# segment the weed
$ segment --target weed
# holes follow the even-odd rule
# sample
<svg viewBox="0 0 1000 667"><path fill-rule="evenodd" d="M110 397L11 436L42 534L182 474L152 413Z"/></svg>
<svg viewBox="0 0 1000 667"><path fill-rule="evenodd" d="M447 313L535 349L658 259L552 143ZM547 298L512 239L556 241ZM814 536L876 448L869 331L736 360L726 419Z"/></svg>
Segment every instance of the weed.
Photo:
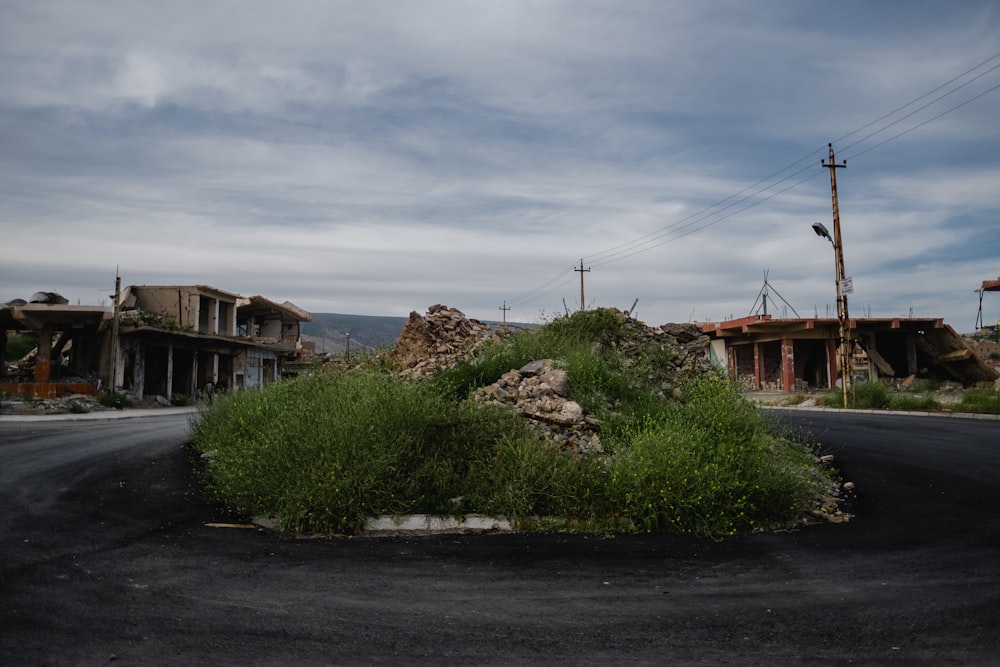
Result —
<svg viewBox="0 0 1000 667"><path fill-rule="evenodd" d="M853 395L851 402L852 407L863 409L885 409L889 407L891 402L889 388L881 382L874 381L855 384Z"/></svg>
<svg viewBox="0 0 1000 667"><path fill-rule="evenodd" d="M924 411L940 410L941 405L931 394L914 394L902 393L891 395L889 407L894 410L907 411L907 410Z"/></svg>
<svg viewBox="0 0 1000 667"><path fill-rule="evenodd" d="M863 409L885 409L891 406L890 389L880 381L856 383L853 388L848 391L848 408ZM843 396L840 388L834 388L823 394L820 400L821 404L827 407L843 408Z"/></svg>
<svg viewBox="0 0 1000 667"><path fill-rule="evenodd" d="M959 411L977 413L996 414L1000 414L1000 394L992 387L976 387L965 390L960 401L954 405L954 409Z"/></svg>
<svg viewBox="0 0 1000 667"><path fill-rule="evenodd" d="M20 360L33 350L37 344L37 339L35 335L21 334L10 334L6 341L4 357L9 360Z"/></svg>
<svg viewBox="0 0 1000 667"><path fill-rule="evenodd" d="M98 394L98 402L103 406L116 409L122 409L127 407L131 407L132 403L130 398L126 394L115 391L103 391Z"/></svg>
<svg viewBox="0 0 1000 667"><path fill-rule="evenodd" d="M206 485L216 498L238 513L277 516L286 529L325 533L356 532L368 517L383 513L430 512L434 513L475 512L504 516L527 529L605 532L613 530L672 530L717 536L774 525L802 513L830 483L829 472L817 466L808 447L781 433L721 375L708 375L679 387L679 400L656 397L675 351L656 345L641 350L625 364L619 350L626 321L615 311L590 311L558 319L537 330L518 332L483 347L474 359L438 374L431 382L407 381L376 367L315 372L259 389L225 394L202 406L192 425L193 445L202 456ZM469 397L474 389L531 360L553 358L566 370L575 400L603 420L602 440L609 455L577 457L559 452L528 429L512 409L483 405ZM460 510L450 501L463 497Z"/></svg>

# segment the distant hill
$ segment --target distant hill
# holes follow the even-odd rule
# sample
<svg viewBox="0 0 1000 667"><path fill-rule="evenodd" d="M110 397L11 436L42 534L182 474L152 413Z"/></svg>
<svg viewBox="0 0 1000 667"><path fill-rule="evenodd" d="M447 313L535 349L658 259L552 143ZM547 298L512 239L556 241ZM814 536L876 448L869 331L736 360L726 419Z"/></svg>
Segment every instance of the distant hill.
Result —
<svg viewBox="0 0 1000 667"><path fill-rule="evenodd" d="M347 334L350 334L350 345L352 350L368 349L373 350L391 346L396 342L407 320L407 317L385 316L372 316L329 313L312 313L312 321L303 323L301 328L303 340L315 342L317 352L325 352L329 354L343 353L347 346Z"/></svg>
<svg viewBox="0 0 1000 667"><path fill-rule="evenodd" d="M311 313L312 321L303 323L301 329L303 340L315 342L316 353L326 352L331 355L343 354L347 347L348 334L350 334L350 347L352 351L361 350L376 350L392 346L396 343L408 318L396 316L372 316L330 313ZM510 323L511 327L532 328L537 325ZM496 321L487 321L486 324L499 325Z"/></svg>

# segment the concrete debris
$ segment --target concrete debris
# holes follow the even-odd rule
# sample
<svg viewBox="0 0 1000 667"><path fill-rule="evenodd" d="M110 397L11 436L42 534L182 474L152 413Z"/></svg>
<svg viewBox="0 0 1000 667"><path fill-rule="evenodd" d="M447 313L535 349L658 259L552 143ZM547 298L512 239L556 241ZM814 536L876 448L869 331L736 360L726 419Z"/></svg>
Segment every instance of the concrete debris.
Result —
<svg viewBox="0 0 1000 667"><path fill-rule="evenodd" d="M439 304L430 307L426 315L422 316L412 311L395 346L389 355L392 362L403 369L402 374L416 377L428 377L438 370L454 366L458 361L468 358L477 346L501 334L498 330L478 320L466 318L461 311Z"/></svg>
<svg viewBox="0 0 1000 667"><path fill-rule="evenodd" d="M518 370L513 370L505 374L494 384L477 390L476 398L486 403L511 406L523 417L529 420L532 427L559 449L577 454L602 453L603 449L598 433L601 424L597 419L586 415L580 405L569 398L569 381L566 372L556 367L556 362L552 360L538 360L530 363Z"/></svg>
<svg viewBox="0 0 1000 667"><path fill-rule="evenodd" d="M568 375L555 360L541 359L506 373L494 384L477 390L476 398L486 403L511 406L536 430L559 449L582 455L602 452L599 419L585 413L580 404L573 399ZM413 311L388 359L406 376L428 377L461 361L471 359L479 345L506 334L503 330L464 316L459 310L439 304L431 307L424 317ZM649 382L662 398L677 399L680 383L712 369L707 352L710 340L696 324L666 324L656 327L650 327L618 310L612 309L621 324L620 335L606 338L599 343L620 354L626 365L634 365L651 346L666 352L664 366L649 370Z"/></svg>

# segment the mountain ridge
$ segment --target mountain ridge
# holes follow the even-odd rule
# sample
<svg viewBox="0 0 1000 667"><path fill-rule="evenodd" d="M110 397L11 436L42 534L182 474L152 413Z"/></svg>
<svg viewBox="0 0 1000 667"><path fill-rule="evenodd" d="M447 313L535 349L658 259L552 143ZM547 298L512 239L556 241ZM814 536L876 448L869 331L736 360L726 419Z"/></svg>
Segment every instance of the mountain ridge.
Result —
<svg viewBox="0 0 1000 667"><path fill-rule="evenodd" d="M373 351L392 346L396 343L404 326L409 318L400 316L378 316L335 313L311 313L312 320L301 324L301 334L304 341L315 343L316 353L343 354L348 350L348 339L351 351ZM507 323L511 326L530 327L533 325L513 323ZM493 321L483 322L498 327L501 323Z"/></svg>

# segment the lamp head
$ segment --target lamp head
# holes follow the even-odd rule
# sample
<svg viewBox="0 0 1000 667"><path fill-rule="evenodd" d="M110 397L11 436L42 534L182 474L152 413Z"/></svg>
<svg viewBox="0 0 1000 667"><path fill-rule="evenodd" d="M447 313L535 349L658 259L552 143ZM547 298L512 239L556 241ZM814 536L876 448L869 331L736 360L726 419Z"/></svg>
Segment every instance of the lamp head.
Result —
<svg viewBox="0 0 1000 667"><path fill-rule="evenodd" d="M832 242L832 239L827 229L823 224L817 222L812 224L812 228L818 236L826 238Z"/></svg>

